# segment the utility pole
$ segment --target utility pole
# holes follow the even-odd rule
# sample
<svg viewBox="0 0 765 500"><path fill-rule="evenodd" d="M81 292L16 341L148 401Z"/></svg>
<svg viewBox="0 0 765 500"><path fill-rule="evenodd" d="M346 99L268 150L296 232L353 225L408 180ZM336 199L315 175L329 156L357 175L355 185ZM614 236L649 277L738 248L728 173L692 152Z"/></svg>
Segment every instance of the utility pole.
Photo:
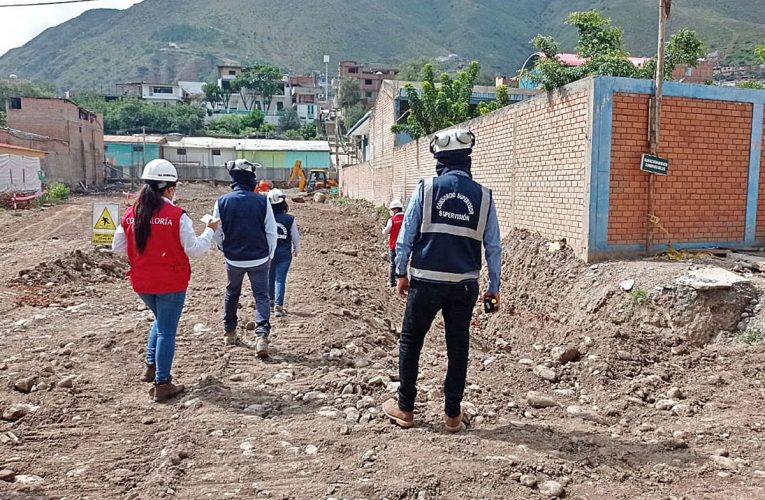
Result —
<svg viewBox="0 0 765 500"><path fill-rule="evenodd" d="M658 156L660 139L661 111L662 107L663 85L665 69L665 50L666 28L667 22L670 16L672 0L659 0L659 14L658 45L655 79L655 94L652 103L650 121L650 147L652 156ZM656 174L649 174L648 211L648 221L646 237L646 254L650 254L652 250L654 241L653 226L655 218L655 192Z"/></svg>
<svg viewBox="0 0 765 500"><path fill-rule="evenodd" d="M324 55L323 59L325 64L325 101L328 105L329 101L329 95L328 90L329 86L328 73L328 64L330 59L330 55Z"/></svg>

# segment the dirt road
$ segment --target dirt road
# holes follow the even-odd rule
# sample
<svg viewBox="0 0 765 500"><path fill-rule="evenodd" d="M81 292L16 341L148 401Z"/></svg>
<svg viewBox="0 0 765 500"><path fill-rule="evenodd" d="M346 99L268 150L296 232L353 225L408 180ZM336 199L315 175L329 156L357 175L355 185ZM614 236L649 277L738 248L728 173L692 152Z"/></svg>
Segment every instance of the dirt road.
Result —
<svg viewBox="0 0 765 500"><path fill-rule="evenodd" d="M262 362L247 347L224 348L222 340L222 300L225 275L221 252L214 251L193 262L193 277L178 337L174 376L190 389L183 397L166 405L149 402L148 385L137 382L150 316L121 275L125 264L107 253L94 252L89 245L90 203L121 197L78 198L44 211L0 214L0 412L9 418L0 421L0 498L249 498L318 499L547 498L562 493L569 498L765 498L765 391L763 384L764 348L715 345L688 350L663 364L643 357L605 382L594 373L600 350L617 352L624 341L617 338L568 338L591 356L551 367L563 375L548 383L534 365L551 354L543 331L519 327L515 310L489 321L477 315L465 407L473 417L473 427L458 437L442 431L442 382L446 361L443 341L436 329L431 333L422 359L417 427L407 431L392 427L379 413L380 404L396 392L397 336L404 304L384 286L387 265L374 211L359 205L291 204L305 240L302 255L293 262L287 290L288 317L274 320L271 358ZM675 383L691 412L659 410L627 389L636 380L655 389L656 400ZM210 210L218 189L187 184L179 201L195 220ZM242 325L252 317L252 299L244 299L240 315ZM548 400L535 400L528 391L537 391Z"/></svg>

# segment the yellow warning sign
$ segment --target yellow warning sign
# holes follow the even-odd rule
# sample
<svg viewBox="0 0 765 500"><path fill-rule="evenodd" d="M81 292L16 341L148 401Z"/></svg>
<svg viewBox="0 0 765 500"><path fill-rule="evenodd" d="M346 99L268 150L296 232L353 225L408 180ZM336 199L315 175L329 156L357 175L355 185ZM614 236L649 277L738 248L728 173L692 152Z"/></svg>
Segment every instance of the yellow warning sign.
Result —
<svg viewBox="0 0 765 500"><path fill-rule="evenodd" d="M105 206L99 218L94 227L94 229L99 230L116 230L116 226L108 209Z"/></svg>
<svg viewBox="0 0 765 500"><path fill-rule="evenodd" d="M92 215L92 243L95 245L111 245L116 230L119 223L119 205L115 204L94 204Z"/></svg>
<svg viewBox="0 0 765 500"><path fill-rule="evenodd" d="M111 233L94 233L92 239L92 243L96 245L111 245L114 238L114 234L110 232Z"/></svg>

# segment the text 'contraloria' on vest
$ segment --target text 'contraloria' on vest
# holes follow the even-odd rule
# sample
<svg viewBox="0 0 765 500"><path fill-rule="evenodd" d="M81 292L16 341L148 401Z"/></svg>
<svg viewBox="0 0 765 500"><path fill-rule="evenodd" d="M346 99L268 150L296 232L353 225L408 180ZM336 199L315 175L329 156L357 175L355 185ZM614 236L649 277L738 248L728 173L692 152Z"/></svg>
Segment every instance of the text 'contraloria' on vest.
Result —
<svg viewBox="0 0 765 500"><path fill-rule="evenodd" d="M180 233L180 221L184 212L181 208L164 202L162 207L152 216L150 235L143 253L139 253L136 246L134 230L135 206L128 208L120 221L127 239L127 246L130 269L128 273L133 290L138 293L149 294L157 294L181 292L187 290L191 272L190 263L181 242Z"/></svg>
<svg viewBox="0 0 765 500"><path fill-rule="evenodd" d="M254 261L269 257L269 248L265 228L265 218L267 211L267 198L261 194L236 188L231 192L218 198L218 205L223 233L222 249L225 257L230 261Z"/></svg>
<svg viewBox="0 0 765 500"><path fill-rule="evenodd" d="M482 261L481 252L484 235L491 203L491 191L466 176L446 174L423 182L420 186L423 203L422 222L419 235L413 246L411 269L411 276L419 280L441 283L458 283L475 281L479 278Z"/></svg>

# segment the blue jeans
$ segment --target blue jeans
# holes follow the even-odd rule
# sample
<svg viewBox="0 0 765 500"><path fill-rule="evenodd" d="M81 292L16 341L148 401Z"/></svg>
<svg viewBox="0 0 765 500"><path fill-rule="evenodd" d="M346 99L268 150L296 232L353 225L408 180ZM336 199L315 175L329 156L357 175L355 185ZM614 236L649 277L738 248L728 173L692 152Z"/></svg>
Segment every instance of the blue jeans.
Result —
<svg viewBox="0 0 765 500"><path fill-rule="evenodd" d="M171 371L174 355L177 329L185 301L186 291L173 293L157 294L139 294L140 298L153 313L155 318L151 328L146 350L146 364L156 365L155 384L161 384L171 381Z"/></svg>
<svg viewBox="0 0 765 500"><path fill-rule="evenodd" d="M271 262L269 281L269 294L271 299L277 305L283 306L286 288L286 281L288 272L292 261L291 255L288 259L276 259Z"/></svg>
<svg viewBox="0 0 765 500"><path fill-rule="evenodd" d="M256 325L255 333L259 336L268 337L270 330L270 301L268 291L268 282L270 263L268 262L260 266L245 268L236 267L227 263L226 268L228 281L226 286L224 308L224 327L226 332L236 331L238 321L237 312L244 275L248 276L251 286L253 297L256 303L255 321Z"/></svg>

